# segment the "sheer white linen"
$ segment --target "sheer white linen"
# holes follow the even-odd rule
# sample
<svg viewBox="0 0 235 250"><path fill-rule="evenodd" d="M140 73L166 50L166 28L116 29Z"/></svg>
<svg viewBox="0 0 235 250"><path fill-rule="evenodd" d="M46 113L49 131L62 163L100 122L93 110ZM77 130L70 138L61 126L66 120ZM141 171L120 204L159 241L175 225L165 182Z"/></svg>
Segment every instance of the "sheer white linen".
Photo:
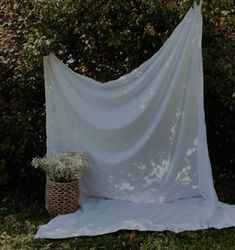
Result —
<svg viewBox="0 0 235 250"><path fill-rule="evenodd" d="M218 201L214 188L207 146L203 102L203 76L201 47L202 27L201 5L190 9L184 18L160 50L148 60L131 72L115 80L102 83L76 73L71 70L52 54L44 58L46 107L47 154L67 150L82 150L88 152L90 159L89 169L81 179L80 210L72 214L58 216L39 228L35 238L64 238L85 235L96 235L113 232L122 229L150 230L155 231L170 230L176 232L187 230L196 230L210 227L219 228L235 226L235 206L224 204Z"/></svg>

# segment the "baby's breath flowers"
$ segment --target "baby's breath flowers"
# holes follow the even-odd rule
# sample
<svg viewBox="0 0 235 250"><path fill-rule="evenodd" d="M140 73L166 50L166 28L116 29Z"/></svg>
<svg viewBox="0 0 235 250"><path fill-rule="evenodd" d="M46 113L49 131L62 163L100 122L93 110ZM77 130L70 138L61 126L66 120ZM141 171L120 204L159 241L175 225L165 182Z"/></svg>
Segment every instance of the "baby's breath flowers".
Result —
<svg viewBox="0 0 235 250"><path fill-rule="evenodd" d="M32 162L31 163L34 167L39 169L46 173L47 176L52 180L58 182L68 182L80 179L83 171L87 169L88 165L88 157L84 152L76 151L78 152L70 151L67 151L63 152L51 155L50 156L38 157L33 158Z"/></svg>

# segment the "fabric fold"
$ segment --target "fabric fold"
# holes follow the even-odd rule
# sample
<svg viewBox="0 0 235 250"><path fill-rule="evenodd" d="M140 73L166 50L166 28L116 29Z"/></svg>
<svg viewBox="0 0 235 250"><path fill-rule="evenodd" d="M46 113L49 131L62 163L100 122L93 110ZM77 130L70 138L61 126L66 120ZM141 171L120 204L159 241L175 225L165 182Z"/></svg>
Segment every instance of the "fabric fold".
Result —
<svg viewBox="0 0 235 250"><path fill-rule="evenodd" d="M201 4L191 8L161 48L149 59L134 70L118 79L102 83L76 73L71 70L52 54L44 58L46 109L47 154L68 150L80 150L88 152L90 160L88 171L81 178L80 210L72 214L58 216L40 228L34 238L65 238L85 235L90 236L113 232L123 229L158 231L169 230L176 232L203 229L211 227L218 228L230 227L235 225L235 206L219 203L213 184L212 174L207 145L203 101L203 77L201 44L202 34L202 27Z"/></svg>

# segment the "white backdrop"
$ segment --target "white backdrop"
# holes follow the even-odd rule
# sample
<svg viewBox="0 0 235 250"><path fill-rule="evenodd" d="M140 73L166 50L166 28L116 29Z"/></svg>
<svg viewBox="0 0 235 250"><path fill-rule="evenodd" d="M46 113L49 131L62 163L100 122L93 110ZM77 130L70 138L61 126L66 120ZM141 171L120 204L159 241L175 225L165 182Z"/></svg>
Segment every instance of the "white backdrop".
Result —
<svg viewBox="0 0 235 250"><path fill-rule="evenodd" d="M89 153L90 161L89 169L81 179L81 193L80 197L81 209L73 214L57 216L46 225L42 225L34 238L63 238L84 235L97 235L116 231L122 229L150 230L156 231L169 230L177 232L185 230L194 230L211 227L219 228L235 226L235 207L218 202L214 188L207 146L203 102L203 78L201 44L202 30L201 6L192 7L161 49L154 55L136 69L116 80L102 83L76 73L71 70L52 54L44 58L46 97L46 108L47 150L48 154L65 150L83 150Z"/></svg>

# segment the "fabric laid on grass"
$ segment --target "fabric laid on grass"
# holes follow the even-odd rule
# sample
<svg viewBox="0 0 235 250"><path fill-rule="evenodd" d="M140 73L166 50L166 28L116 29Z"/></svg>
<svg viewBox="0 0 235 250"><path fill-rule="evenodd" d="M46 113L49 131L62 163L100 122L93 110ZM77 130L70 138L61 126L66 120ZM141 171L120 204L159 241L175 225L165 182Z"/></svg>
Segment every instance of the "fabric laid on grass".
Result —
<svg viewBox="0 0 235 250"><path fill-rule="evenodd" d="M207 146L203 102L203 76L201 47L202 27L201 5L191 8L169 38L158 52L136 69L116 80L102 83L76 73L71 70L52 54L44 58L46 107L47 154L68 150L82 150L88 152L90 159L89 169L81 178L80 210L72 214L57 216L47 224L40 227L34 238L64 238L68 237L98 235L112 232L122 229L144 230L157 231L168 230L176 232L203 229L211 227L218 228L235 226L235 206L224 204L218 201L214 188Z"/></svg>

